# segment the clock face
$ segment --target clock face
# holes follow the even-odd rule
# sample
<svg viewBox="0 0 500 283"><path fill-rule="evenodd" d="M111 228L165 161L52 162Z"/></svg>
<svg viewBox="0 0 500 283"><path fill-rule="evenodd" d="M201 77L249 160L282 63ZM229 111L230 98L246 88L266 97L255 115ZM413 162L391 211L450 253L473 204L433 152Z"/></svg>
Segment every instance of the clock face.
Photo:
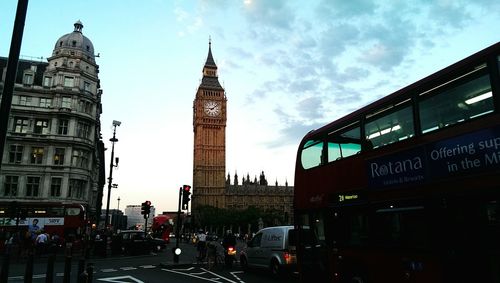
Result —
<svg viewBox="0 0 500 283"><path fill-rule="evenodd" d="M220 113L220 107L218 103L214 101L207 101L206 103L205 101L204 109L205 113L210 116L218 116Z"/></svg>

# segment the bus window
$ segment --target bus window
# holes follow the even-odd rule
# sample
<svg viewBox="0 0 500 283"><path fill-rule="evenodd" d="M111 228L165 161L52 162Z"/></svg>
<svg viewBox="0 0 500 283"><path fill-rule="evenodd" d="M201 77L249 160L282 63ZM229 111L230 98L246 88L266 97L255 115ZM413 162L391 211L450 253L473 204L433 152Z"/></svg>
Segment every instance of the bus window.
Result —
<svg viewBox="0 0 500 283"><path fill-rule="evenodd" d="M414 136L413 118L411 105L407 107L375 119L369 122L365 125L365 131L367 140L371 142L373 148L377 148L383 146Z"/></svg>
<svg viewBox="0 0 500 283"><path fill-rule="evenodd" d="M66 208L66 215L71 216L76 216L80 215L80 213L81 209L79 208Z"/></svg>
<svg viewBox="0 0 500 283"><path fill-rule="evenodd" d="M458 123L481 116L485 114L493 112L494 107L490 82L488 75L484 75L456 86L442 91L436 95L423 99L419 104L422 133L429 132Z"/></svg>
<svg viewBox="0 0 500 283"><path fill-rule="evenodd" d="M304 169L308 169L311 168L316 167L322 164L323 141L312 140L308 140L310 141L306 142L302 150L301 155L301 162Z"/></svg>
<svg viewBox="0 0 500 283"><path fill-rule="evenodd" d="M361 128L357 127L346 131L341 131L328 134L328 142L327 146L328 152L328 162L331 162L357 154L361 151L360 129Z"/></svg>

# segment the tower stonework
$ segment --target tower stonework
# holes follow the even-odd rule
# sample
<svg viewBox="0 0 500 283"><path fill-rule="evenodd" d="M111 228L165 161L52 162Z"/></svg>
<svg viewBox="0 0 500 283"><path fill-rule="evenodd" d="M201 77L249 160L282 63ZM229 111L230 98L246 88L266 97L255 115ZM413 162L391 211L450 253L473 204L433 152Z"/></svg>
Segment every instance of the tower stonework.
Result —
<svg viewBox="0 0 500 283"><path fill-rule="evenodd" d="M211 42L209 42L208 56L205 64L203 68L203 77L200 85L198 88L193 104L194 155L193 168L193 185L192 210L195 211L198 207L207 205L221 208L225 208L225 188L226 184L225 173L225 150L226 136L225 136L227 116L226 106L227 102L225 91L220 84L218 80L217 67L212 56L211 47Z"/></svg>

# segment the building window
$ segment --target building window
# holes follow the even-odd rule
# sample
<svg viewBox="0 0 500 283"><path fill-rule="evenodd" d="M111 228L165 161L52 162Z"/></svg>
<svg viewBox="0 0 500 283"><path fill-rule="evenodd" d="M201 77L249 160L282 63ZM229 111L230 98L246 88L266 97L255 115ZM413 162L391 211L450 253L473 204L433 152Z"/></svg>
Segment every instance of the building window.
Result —
<svg viewBox="0 0 500 283"><path fill-rule="evenodd" d="M84 192L84 190L86 183L84 180L74 179L70 179L70 181L68 193L68 198L83 198Z"/></svg>
<svg viewBox="0 0 500 283"><path fill-rule="evenodd" d="M10 146L9 157L9 163L21 163L22 159L22 156L24 147L21 145L12 145Z"/></svg>
<svg viewBox="0 0 500 283"><path fill-rule="evenodd" d="M44 152L44 149L40 147L33 147L32 149L31 160L31 164L42 164Z"/></svg>
<svg viewBox="0 0 500 283"><path fill-rule="evenodd" d="M60 119L62 120L59 120L58 130L58 134L61 135L66 135L68 134L68 130L69 120L64 119Z"/></svg>
<svg viewBox="0 0 500 283"><path fill-rule="evenodd" d="M73 87L74 85L74 77L65 76L64 79L64 87Z"/></svg>
<svg viewBox="0 0 500 283"><path fill-rule="evenodd" d="M84 90L88 92L91 92L91 84L88 82L84 81Z"/></svg>
<svg viewBox="0 0 500 283"><path fill-rule="evenodd" d="M45 87L51 87L52 81L52 77L46 76L45 78L44 76L43 85Z"/></svg>
<svg viewBox="0 0 500 283"><path fill-rule="evenodd" d="M52 103L52 99L50 98L40 98L39 106L45 108L46 108L50 107Z"/></svg>
<svg viewBox="0 0 500 283"><path fill-rule="evenodd" d="M32 98L29 96L20 96L19 99L19 105L26 106L31 106L31 104Z"/></svg>
<svg viewBox="0 0 500 283"><path fill-rule="evenodd" d="M67 108L71 109L71 101L72 103L71 97L62 97L62 101L61 106L63 108Z"/></svg>
<svg viewBox="0 0 500 283"><path fill-rule="evenodd" d="M79 102L80 112L82 112L88 114L92 114L92 103L88 101L84 100L80 100Z"/></svg>
<svg viewBox="0 0 500 283"><path fill-rule="evenodd" d="M51 197L60 197L61 195L62 178L52 178L51 183L51 192L50 190Z"/></svg>
<svg viewBox="0 0 500 283"><path fill-rule="evenodd" d="M39 192L40 181L40 177L27 177L26 190L26 196L29 197L37 197Z"/></svg>
<svg viewBox="0 0 500 283"><path fill-rule="evenodd" d="M54 165L63 165L64 163L65 149L63 148L57 148L55 149L54 160Z"/></svg>
<svg viewBox="0 0 500 283"><path fill-rule="evenodd" d="M79 137L88 139L90 135L90 125L87 123L82 122L78 122L77 129L77 136Z"/></svg>
<svg viewBox="0 0 500 283"><path fill-rule="evenodd" d="M22 118L18 117L16 118L15 119L14 128L14 132L19 133L27 133L29 121L27 118Z"/></svg>
<svg viewBox="0 0 500 283"><path fill-rule="evenodd" d="M25 73L23 77L23 84L26 85L32 85L33 83L33 74L29 73Z"/></svg>
<svg viewBox="0 0 500 283"><path fill-rule="evenodd" d="M87 169L88 167L89 154L87 151L81 150L74 150L73 152L72 161L72 165L76 167Z"/></svg>
<svg viewBox="0 0 500 283"><path fill-rule="evenodd" d="M49 125L49 121L46 119L36 119L35 122L35 124L33 132L36 134L49 134L50 132Z"/></svg>
<svg viewBox="0 0 500 283"><path fill-rule="evenodd" d="M18 182L19 176L5 176L4 188L4 196L13 197L17 196L18 186Z"/></svg>

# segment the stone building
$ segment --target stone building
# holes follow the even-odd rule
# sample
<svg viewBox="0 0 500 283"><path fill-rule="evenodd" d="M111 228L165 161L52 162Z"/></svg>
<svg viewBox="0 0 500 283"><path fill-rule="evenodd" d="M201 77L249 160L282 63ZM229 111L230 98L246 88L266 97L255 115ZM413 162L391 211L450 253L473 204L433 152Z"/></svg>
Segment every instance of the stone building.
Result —
<svg viewBox="0 0 500 283"><path fill-rule="evenodd" d="M100 214L103 189L105 182L104 157L104 145L101 139L100 115L102 110L101 99L102 92L98 75L100 67L96 64L93 43L82 33L83 23L76 21L73 32L61 36L55 43L52 55L45 62L34 60L19 60L12 102L12 106L9 117L5 147L1 160L2 164L0 175L0 204L14 201L28 203L81 204L86 210L88 216L95 218ZM0 94L5 82L7 58L0 58Z"/></svg>
<svg viewBox="0 0 500 283"><path fill-rule="evenodd" d="M210 206L221 208L245 209L252 206L265 210L274 209L280 210L285 214L287 219L291 219L293 199L293 187L286 186L279 186L277 182L273 185L269 185L262 171L259 180L250 181L249 175L240 185L236 174L232 185L229 176L225 178L226 125L227 119L227 99L225 91L220 84L218 80L217 66L213 58L210 41L207 59L202 71L203 77L193 103L194 156L193 169L193 180L192 211L196 216L197 208L204 206Z"/></svg>
<svg viewBox="0 0 500 283"><path fill-rule="evenodd" d="M228 209L244 210L245 209L252 206L258 208L263 211L276 210L282 212L285 223L292 224L293 214L293 187L289 186L287 181L284 186L279 185L277 181L273 184L269 184L265 176L264 172L262 172L258 181L256 176L252 182L248 174L247 177L243 177L241 185L239 184L238 175L235 174L232 185L229 173L226 180L225 202Z"/></svg>

